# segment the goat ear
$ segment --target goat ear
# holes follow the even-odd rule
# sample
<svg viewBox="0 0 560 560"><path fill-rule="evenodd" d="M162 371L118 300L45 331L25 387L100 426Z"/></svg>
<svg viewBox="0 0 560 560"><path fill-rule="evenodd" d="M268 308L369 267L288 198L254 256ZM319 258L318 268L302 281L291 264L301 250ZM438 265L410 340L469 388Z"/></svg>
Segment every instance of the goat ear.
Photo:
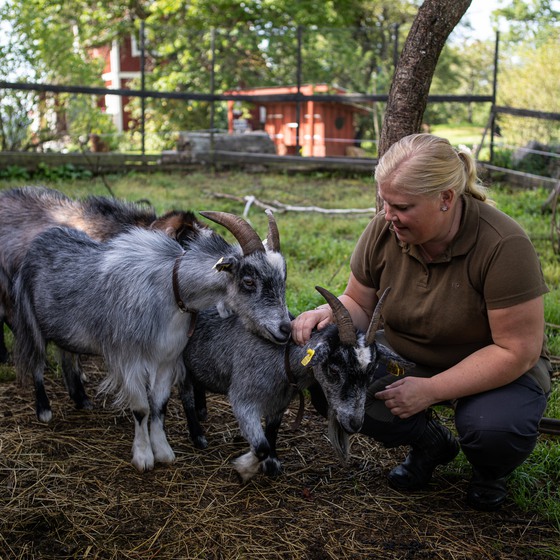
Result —
<svg viewBox="0 0 560 560"><path fill-rule="evenodd" d="M377 354L378 359L389 366L404 373L411 369L416 365L412 362L408 361L403 358L398 354L384 345L379 343L375 343Z"/></svg>
<svg viewBox="0 0 560 560"><path fill-rule="evenodd" d="M227 272L231 272L233 268L235 261L232 257L221 257L216 263L213 267L216 271L221 272L225 271Z"/></svg>
<svg viewBox="0 0 560 560"><path fill-rule="evenodd" d="M304 348L306 352L306 356L301 361L302 365L307 366L313 366L326 360L330 352L329 346L326 342L321 340L317 342L312 343L308 343Z"/></svg>

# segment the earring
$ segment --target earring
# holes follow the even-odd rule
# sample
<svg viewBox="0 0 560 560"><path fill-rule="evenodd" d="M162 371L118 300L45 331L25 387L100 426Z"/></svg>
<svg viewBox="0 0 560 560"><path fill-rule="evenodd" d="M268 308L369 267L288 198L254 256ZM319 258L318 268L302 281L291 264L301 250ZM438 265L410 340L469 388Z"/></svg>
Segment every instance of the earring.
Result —
<svg viewBox="0 0 560 560"><path fill-rule="evenodd" d="M445 205L443 206L439 209L443 212L449 211L448 210L448 206Z"/></svg>

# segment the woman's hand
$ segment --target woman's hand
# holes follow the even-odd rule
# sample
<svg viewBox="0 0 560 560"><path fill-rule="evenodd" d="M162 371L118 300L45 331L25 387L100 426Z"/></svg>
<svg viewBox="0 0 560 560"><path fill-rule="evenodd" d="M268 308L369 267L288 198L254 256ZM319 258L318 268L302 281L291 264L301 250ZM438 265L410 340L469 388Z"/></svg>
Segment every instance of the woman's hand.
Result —
<svg viewBox="0 0 560 560"><path fill-rule="evenodd" d="M333 316L330 308L327 304L327 306L304 312L297 317L292 322L292 339L299 345L303 345L309 340L312 331L315 327L319 330L325 327L333 321Z"/></svg>
<svg viewBox="0 0 560 560"><path fill-rule="evenodd" d="M376 290L362 285L351 272L347 286L344 292L339 298L350 314L355 327L361 329L365 332L368 327L372 312L377 302ZM314 328L320 330L334 321L332 311L327 303L313 310L304 312L297 317L292 322L292 338L297 344L302 345L308 341Z"/></svg>
<svg viewBox="0 0 560 560"><path fill-rule="evenodd" d="M432 398L430 387L431 383L429 378L411 377L405 377L389 385L382 391L377 392L374 396L378 399L385 401L385 404L392 414L403 419L407 418L426 409L437 401Z"/></svg>

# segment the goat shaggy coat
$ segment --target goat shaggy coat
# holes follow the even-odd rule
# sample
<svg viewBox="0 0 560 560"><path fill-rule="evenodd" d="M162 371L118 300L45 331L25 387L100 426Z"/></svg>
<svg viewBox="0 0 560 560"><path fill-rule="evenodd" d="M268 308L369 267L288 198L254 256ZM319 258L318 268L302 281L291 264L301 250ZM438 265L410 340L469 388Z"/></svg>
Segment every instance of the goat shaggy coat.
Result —
<svg viewBox="0 0 560 560"><path fill-rule="evenodd" d="M196 447L204 448L208 445L198 420L199 396L203 389L227 395L243 436L251 446L251 450L233 463L242 480L247 481L260 469L268 475L278 475L282 468L276 453L277 434L285 411L298 390L302 390L317 382L325 394L329 407L329 434L334 448L342 455L347 454L348 434L360 431L364 417L364 406L368 386L378 361L393 361L410 366L396 354L374 340L383 300L378 306L367 335L355 330L348 312L337 298L325 289L317 287L332 308L336 324L314 332L306 345L301 347L292 342L285 348L271 343L254 333L242 318L235 316L221 318L216 311L209 310L201 313L197 321L197 326L184 352L186 374L179 390L186 415L191 438ZM264 430L261 422L265 418Z"/></svg>
<svg viewBox="0 0 560 560"><path fill-rule="evenodd" d="M225 312L232 311L244 317L261 335L278 343L286 342L290 332L290 323L285 301L285 263L278 253L253 244L254 250L231 245L210 229L194 227L193 240L186 252L179 243L160 232L135 228L104 243L94 241L82 232L66 228L53 228L38 236L32 243L14 282L15 319L15 362L20 374L35 379L36 387L42 384L46 342L52 341L62 348L76 353L102 355L110 372L101 388L115 392L117 404L131 407L135 420L135 433L132 464L140 471L153 469L154 461L168 463L174 460L174 454L166 439L164 428L165 411L173 383L184 374L182 355L193 311L214 306ZM222 213L205 213L211 220ZM187 306L189 312L184 312L179 306L180 302Z"/></svg>
<svg viewBox="0 0 560 560"><path fill-rule="evenodd" d="M135 227L161 230L181 243L185 242L192 229L192 223L195 218L191 212L170 211L158 218L153 209L147 206L109 197L89 196L81 200L72 199L60 192L49 188L28 186L6 190L0 193L0 362L8 361L8 354L3 335L2 323L13 324L13 306L11 295L13 280L33 239L51 227L59 226L70 227L83 231L90 237L99 241L105 241ZM62 350L60 356L63 377L69 393L77 408L92 408L82 382L82 372L76 355ZM40 414L49 415L46 410Z"/></svg>

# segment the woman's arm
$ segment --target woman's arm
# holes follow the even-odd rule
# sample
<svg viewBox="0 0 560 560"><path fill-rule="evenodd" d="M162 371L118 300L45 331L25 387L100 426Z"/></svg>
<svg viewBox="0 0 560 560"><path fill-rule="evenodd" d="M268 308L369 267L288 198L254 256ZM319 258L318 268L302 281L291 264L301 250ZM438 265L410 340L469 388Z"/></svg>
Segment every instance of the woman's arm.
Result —
<svg viewBox="0 0 560 560"><path fill-rule="evenodd" d="M377 393L376 397L383 400L394 415L406 418L436 403L475 394L505 385L515 380L535 365L539 358L542 348L544 332L544 303L542 296L508 308L487 311L494 343L475 352L454 366L430 378L406 377L390 385L384 390Z"/></svg>
<svg viewBox="0 0 560 560"><path fill-rule="evenodd" d="M343 295L339 297L340 300L348 310L351 316L355 327L366 330L377 301L376 290L365 286L356 279L351 273L349 280ZM292 322L292 337L297 344L304 345L309 339L312 331L316 326L319 330L333 322L332 312L328 304L324 304L313 310L304 312L297 317Z"/></svg>

